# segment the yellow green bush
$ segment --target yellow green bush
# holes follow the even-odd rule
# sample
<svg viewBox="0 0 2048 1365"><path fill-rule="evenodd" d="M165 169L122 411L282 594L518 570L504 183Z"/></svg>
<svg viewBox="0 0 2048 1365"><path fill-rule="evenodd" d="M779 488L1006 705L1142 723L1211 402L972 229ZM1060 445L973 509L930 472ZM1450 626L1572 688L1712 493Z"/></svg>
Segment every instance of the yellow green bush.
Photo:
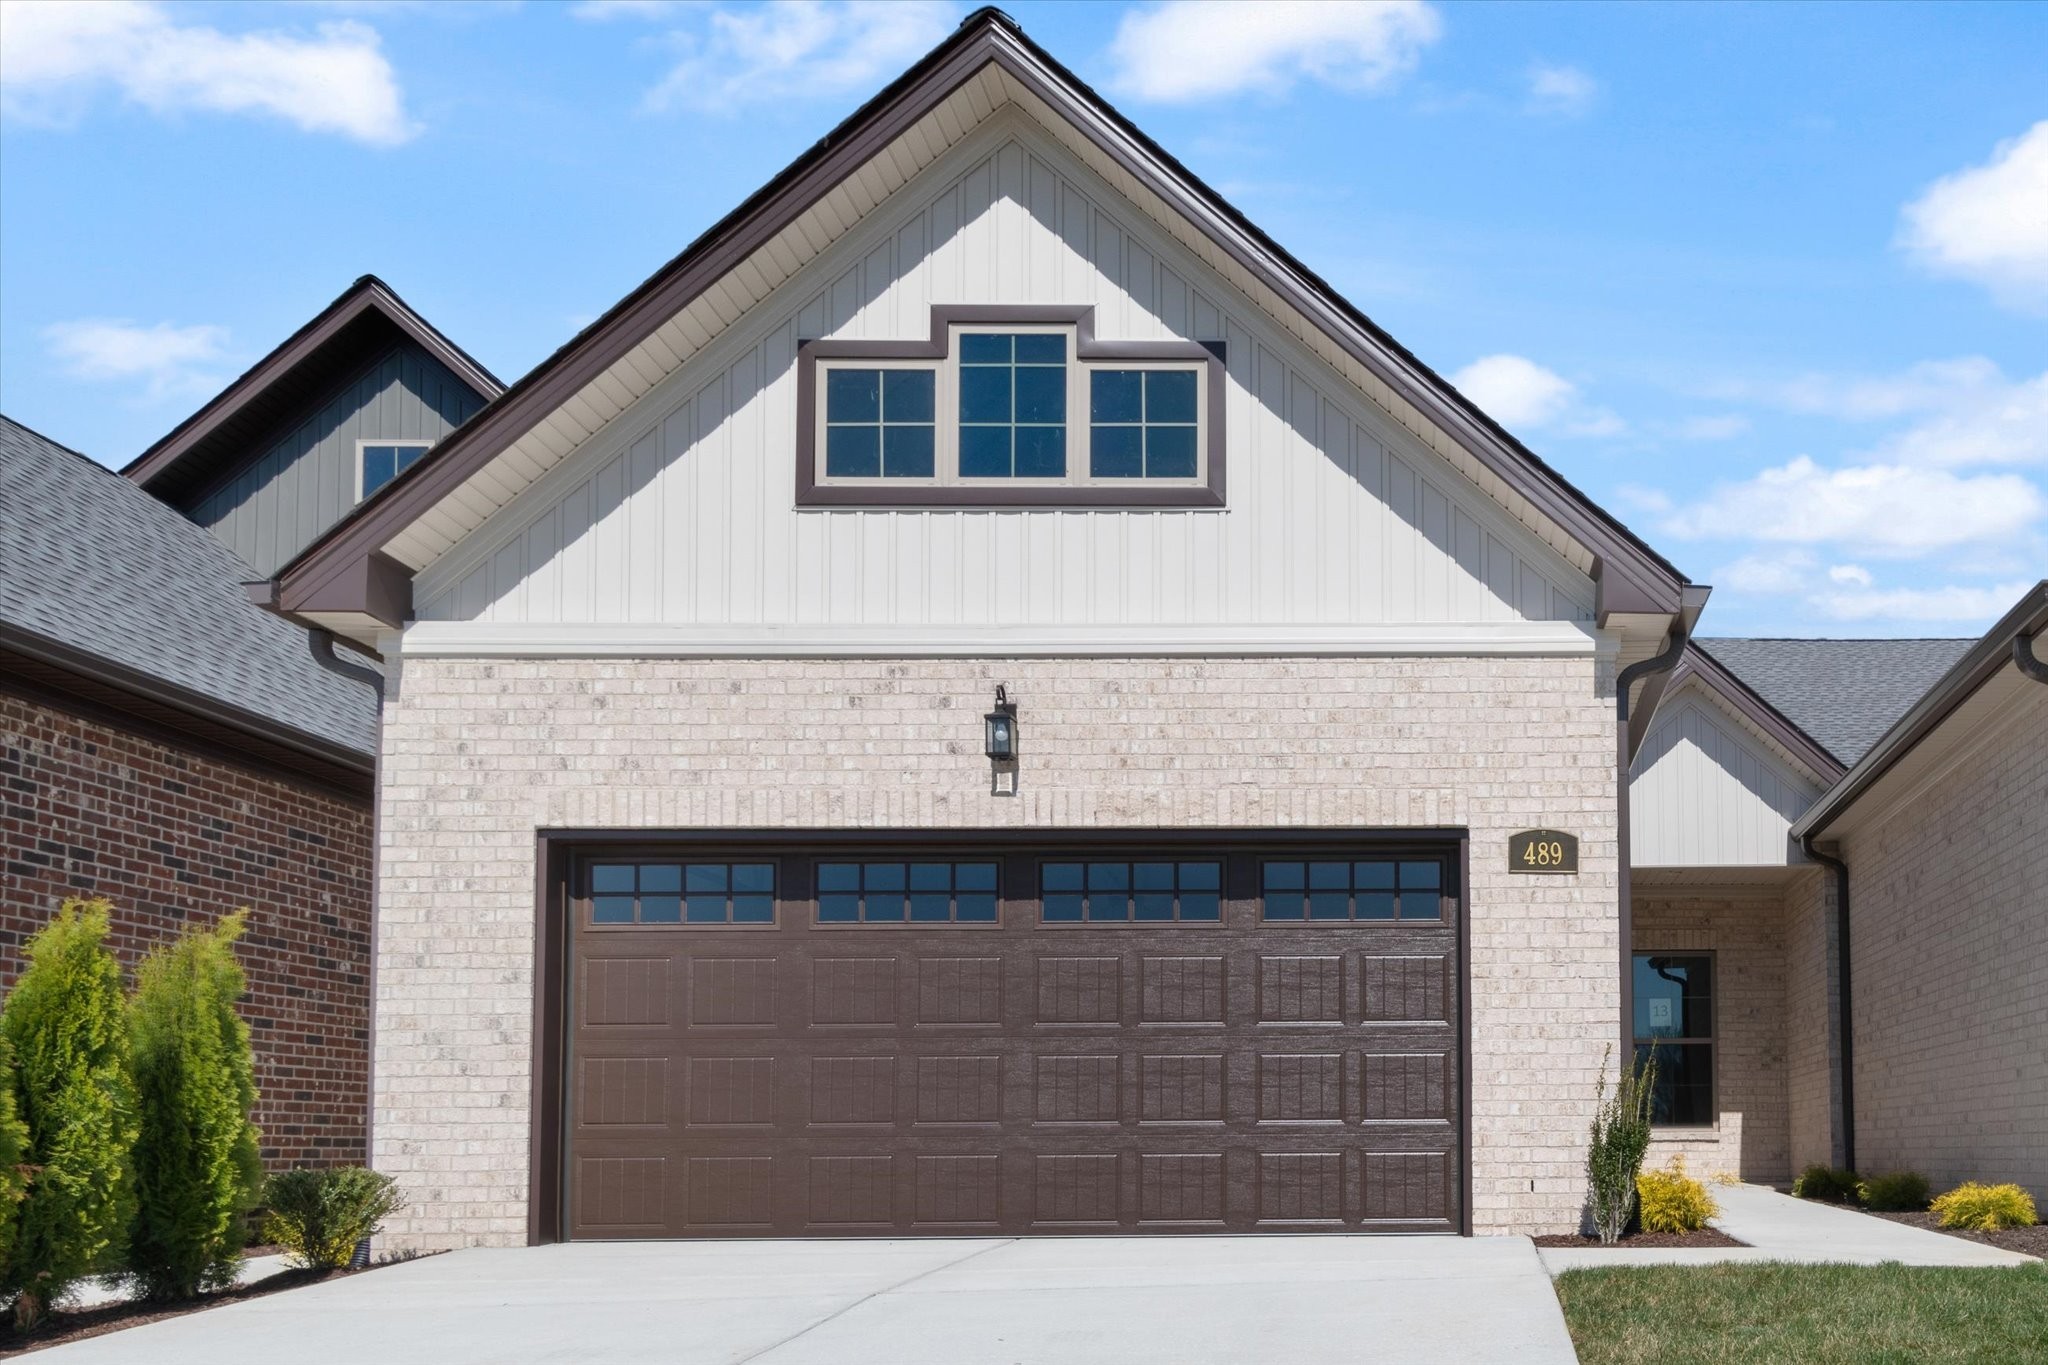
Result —
<svg viewBox="0 0 2048 1365"><path fill-rule="evenodd" d="M1721 1210L1703 1182L1687 1175L1683 1154L1674 1157L1670 1166L1663 1170L1644 1171L1636 1178L1641 1226L1648 1232L1685 1233L1699 1230Z"/></svg>
<svg viewBox="0 0 2048 1365"><path fill-rule="evenodd" d="M1943 1227L1980 1231L1993 1231L2007 1228L2034 1226L2037 1221L2036 1208L2029 1194L2022 1187L2011 1183L1989 1186L1975 1182L1968 1182L1934 1199L1931 1206Z"/></svg>

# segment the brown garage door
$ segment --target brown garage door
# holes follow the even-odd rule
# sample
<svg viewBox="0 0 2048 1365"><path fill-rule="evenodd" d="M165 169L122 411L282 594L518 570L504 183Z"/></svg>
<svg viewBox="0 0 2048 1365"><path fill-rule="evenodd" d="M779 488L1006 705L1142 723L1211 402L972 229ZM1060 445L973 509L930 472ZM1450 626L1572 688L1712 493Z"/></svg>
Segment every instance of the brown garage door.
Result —
<svg viewBox="0 0 2048 1365"><path fill-rule="evenodd" d="M1458 1229L1462 1204L1458 846L1399 846L1372 838L1238 845L1213 839L1118 846L1078 840L1029 848L952 843L583 849L570 862L565 1231L574 1238Z"/></svg>

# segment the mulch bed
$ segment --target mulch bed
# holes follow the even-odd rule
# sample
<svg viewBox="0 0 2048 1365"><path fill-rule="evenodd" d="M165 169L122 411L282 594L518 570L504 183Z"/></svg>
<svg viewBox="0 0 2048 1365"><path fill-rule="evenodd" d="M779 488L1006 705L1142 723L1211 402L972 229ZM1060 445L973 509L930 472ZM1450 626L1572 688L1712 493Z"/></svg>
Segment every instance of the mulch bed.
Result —
<svg viewBox="0 0 2048 1365"><path fill-rule="evenodd" d="M1639 1232L1626 1236L1612 1248L1616 1250L1689 1247L1712 1248L1743 1247L1747 1244L1711 1227L1688 1233ZM1540 1247L1564 1247L1603 1248L1596 1235L1566 1234L1536 1236L1533 1241Z"/></svg>
<svg viewBox="0 0 2048 1365"><path fill-rule="evenodd" d="M1985 1232L1941 1227L1933 1212L1882 1212L1862 1210L1872 1216L2027 1255L2048 1259L2048 1225Z"/></svg>

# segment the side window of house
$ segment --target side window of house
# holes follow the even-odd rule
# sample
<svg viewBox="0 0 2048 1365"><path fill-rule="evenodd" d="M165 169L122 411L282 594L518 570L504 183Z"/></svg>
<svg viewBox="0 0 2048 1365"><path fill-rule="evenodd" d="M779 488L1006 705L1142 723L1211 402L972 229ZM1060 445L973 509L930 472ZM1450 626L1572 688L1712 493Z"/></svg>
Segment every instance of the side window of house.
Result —
<svg viewBox="0 0 2048 1365"><path fill-rule="evenodd" d="M1714 1123L1713 1070L1714 1026L1712 958L1705 955L1638 953L1633 956L1633 1033L1638 1064L1654 1058L1657 1068L1653 1099L1653 1123L1675 1126L1708 1126Z"/></svg>
<svg viewBox="0 0 2048 1365"><path fill-rule="evenodd" d="M420 459L430 447L431 442L363 442L359 444L359 499L370 496Z"/></svg>

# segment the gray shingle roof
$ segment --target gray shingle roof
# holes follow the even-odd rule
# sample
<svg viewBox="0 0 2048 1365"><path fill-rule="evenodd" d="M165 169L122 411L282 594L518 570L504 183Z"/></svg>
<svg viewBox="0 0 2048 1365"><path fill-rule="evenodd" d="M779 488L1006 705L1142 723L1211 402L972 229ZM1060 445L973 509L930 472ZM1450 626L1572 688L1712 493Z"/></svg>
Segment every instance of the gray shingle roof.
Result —
<svg viewBox="0 0 2048 1365"><path fill-rule="evenodd" d="M1846 765L1852 765L1976 643L1970 639L1766 639L1710 638L1695 642L1790 721Z"/></svg>
<svg viewBox="0 0 2048 1365"><path fill-rule="evenodd" d="M373 752L376 696L369 684L344 678L314 660L305 629L251 605L240 584L258 577L242 560L204 531L121 476L0 415L0 621L196 692L262 719L368 756Z"/></svg>

